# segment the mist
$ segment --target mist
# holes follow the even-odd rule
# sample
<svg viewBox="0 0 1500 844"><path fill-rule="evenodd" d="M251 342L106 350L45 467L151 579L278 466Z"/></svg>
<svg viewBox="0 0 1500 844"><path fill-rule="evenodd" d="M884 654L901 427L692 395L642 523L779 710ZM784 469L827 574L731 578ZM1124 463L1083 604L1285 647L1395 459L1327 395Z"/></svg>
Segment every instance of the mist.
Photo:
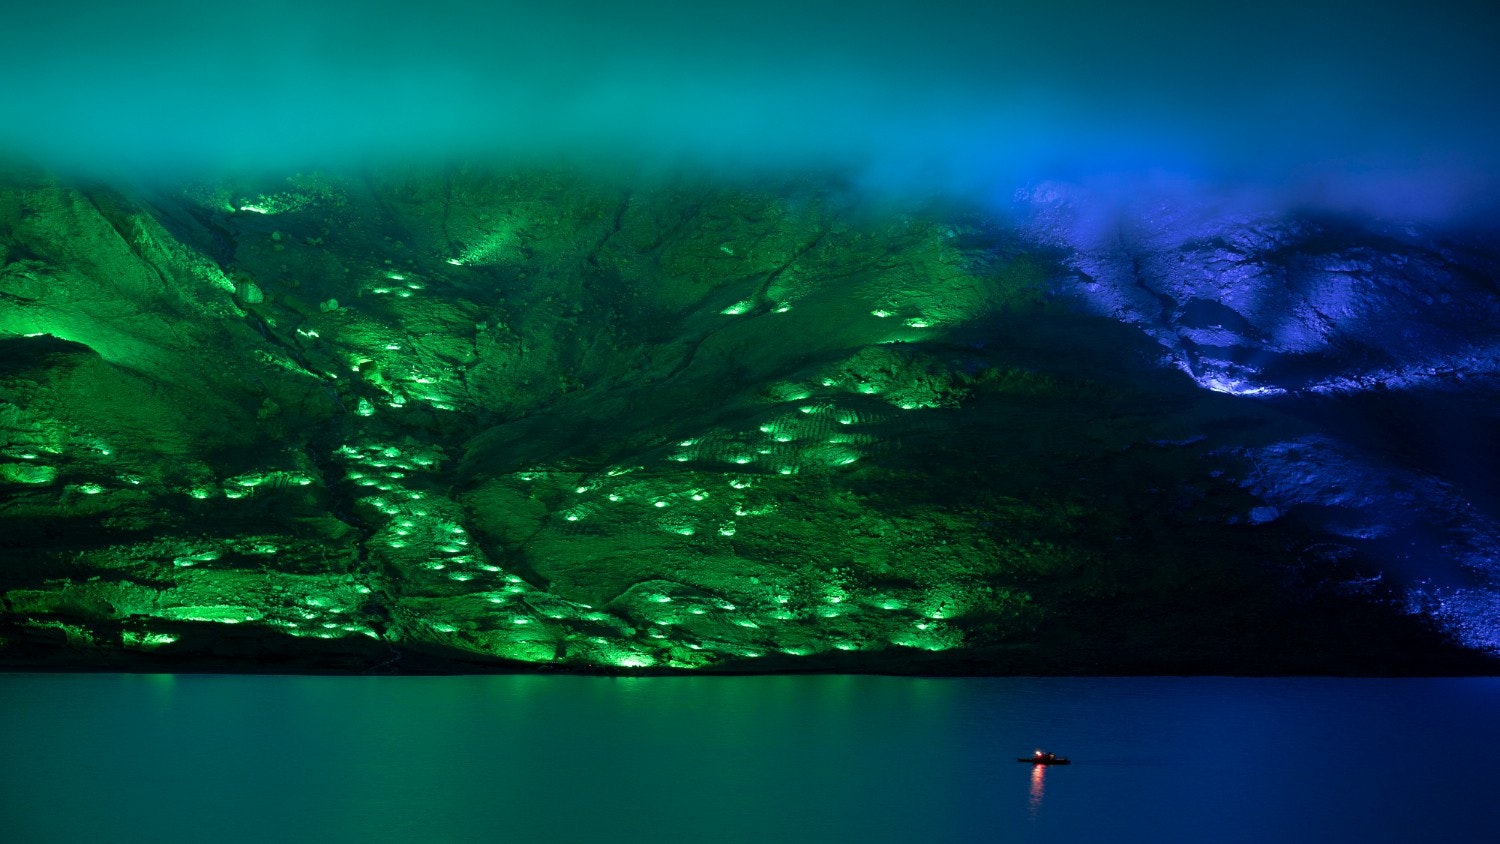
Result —
<svg viewBox="0 0 1500 844"><path fill-rule="evenodd" d="M0 19L6 83L0 89L0 151L65 171L174 175L224 168L290 169L465 157L514 162L561 158L646 168L687 164L740 174L780 168L839 167L874 189L1011 197L1019 186L1057 179L1130 195L1141 184L1194 185L1205 191L1423 219L1469 218L1493 209L1500 154L1495 6L1466 0L1361 4L1318 0L1229 5L1061 0L1026 9L974 0L726 3L565 1L546 5L456 0L309 3L275 0L210 6L193 0L81 1L8 8Z"/></svg>

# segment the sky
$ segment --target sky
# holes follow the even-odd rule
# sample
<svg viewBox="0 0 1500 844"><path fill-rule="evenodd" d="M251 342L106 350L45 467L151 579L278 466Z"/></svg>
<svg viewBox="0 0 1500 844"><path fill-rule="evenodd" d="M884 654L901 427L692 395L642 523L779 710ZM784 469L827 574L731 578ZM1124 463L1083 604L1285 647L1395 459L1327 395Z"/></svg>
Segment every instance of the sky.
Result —
<svg viewBox="0 0 1500 844"><path fill-rule="evenodd" d="M1500 5L1486 0L1216 2L1061 0L1020 4L971 0L779 0L742 4L674 0L511 2L504 0L263 0L220 4L193 0L59 0L0 10L0 150L64 169L172 171L223 167L308 168L385 158L491 157L499 162L554 155L666 165L684 161L734 172L830 164L855 170L871 186L1003 193L1039 180L1122 183L1161 177L1410 216L1459 216L1492 209L1500 179L1500 48Z"/></svg>

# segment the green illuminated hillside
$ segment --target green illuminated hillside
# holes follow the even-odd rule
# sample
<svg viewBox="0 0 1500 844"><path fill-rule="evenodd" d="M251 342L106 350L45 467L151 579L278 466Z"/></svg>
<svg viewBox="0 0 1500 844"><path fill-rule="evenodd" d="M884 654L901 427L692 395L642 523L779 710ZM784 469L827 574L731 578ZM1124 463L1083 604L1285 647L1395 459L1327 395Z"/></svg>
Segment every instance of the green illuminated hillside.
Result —
<svg viewBox="0 0 1500 844"><path fill-rule="evenodd" d="M1306 433L1310 424L1250 401L1206 391L1161 362L1161 348L1134 330L1053 297L1063 264L997 221L954 207L873 207L829 179L801 178L752 185L661 179L646 185L559 169L506 174L460 168L221 181L154 190L65 185L42 173L11 173L0 188L0 657L4 666L267 670L842 670L952 673L1368 671L1468 670L1479 664L1365 581L1359 559L1309 555L1322 539L1307 524L1254 517L1264 503L1245 484L1249 449Z"/></svg>

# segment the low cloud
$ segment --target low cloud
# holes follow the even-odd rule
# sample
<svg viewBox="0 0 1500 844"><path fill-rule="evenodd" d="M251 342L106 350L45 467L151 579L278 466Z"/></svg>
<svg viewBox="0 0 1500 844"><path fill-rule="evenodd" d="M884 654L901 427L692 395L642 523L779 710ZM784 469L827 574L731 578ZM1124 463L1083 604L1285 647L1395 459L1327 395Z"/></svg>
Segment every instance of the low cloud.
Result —
<svg viewBox="0 0 1500 844"><path fill-rule="evenodd" d="M1047 179L1127 185L1134 179L1181 179L1287 201L1438 219L1488 210L1500 170L1500 116L1486 105L1500 85L1500 64L1485 37L1500 27L1488 4L1458 0L1387 4L1379 9L1320 0L1270 3L1224 11L1198 3L1117 4L1068 0L1021 13L987 2L760 3L737 7L682 2L517 4L455 0L208 5L184 0L147 0L134 4L79 0L8 12L0 146L64 169L173 171L193 168L334 166L364 160L488 156L501 160L557 155L714 166L730 171L831 164L858 170L870 187L1008 196L1020 185Z"/></svg>

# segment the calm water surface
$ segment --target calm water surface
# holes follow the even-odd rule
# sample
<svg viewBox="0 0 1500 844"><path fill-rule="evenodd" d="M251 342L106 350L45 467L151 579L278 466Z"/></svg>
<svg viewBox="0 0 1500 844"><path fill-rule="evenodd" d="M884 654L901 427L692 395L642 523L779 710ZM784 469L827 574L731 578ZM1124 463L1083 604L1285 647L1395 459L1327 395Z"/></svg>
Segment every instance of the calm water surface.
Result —
<svg viewBox="0 0 1500 844"><path fill-rule="evenodd" d="M510 676L410 678L122 675L0 675L0 841L29 842L799 842L1141 841L1146 842L1489 842L1500 838L1500 679L915 679L848 676L626 679ZM1039 746L1071 756L1072 767L1037 770L1013 760Z"/></svg>

